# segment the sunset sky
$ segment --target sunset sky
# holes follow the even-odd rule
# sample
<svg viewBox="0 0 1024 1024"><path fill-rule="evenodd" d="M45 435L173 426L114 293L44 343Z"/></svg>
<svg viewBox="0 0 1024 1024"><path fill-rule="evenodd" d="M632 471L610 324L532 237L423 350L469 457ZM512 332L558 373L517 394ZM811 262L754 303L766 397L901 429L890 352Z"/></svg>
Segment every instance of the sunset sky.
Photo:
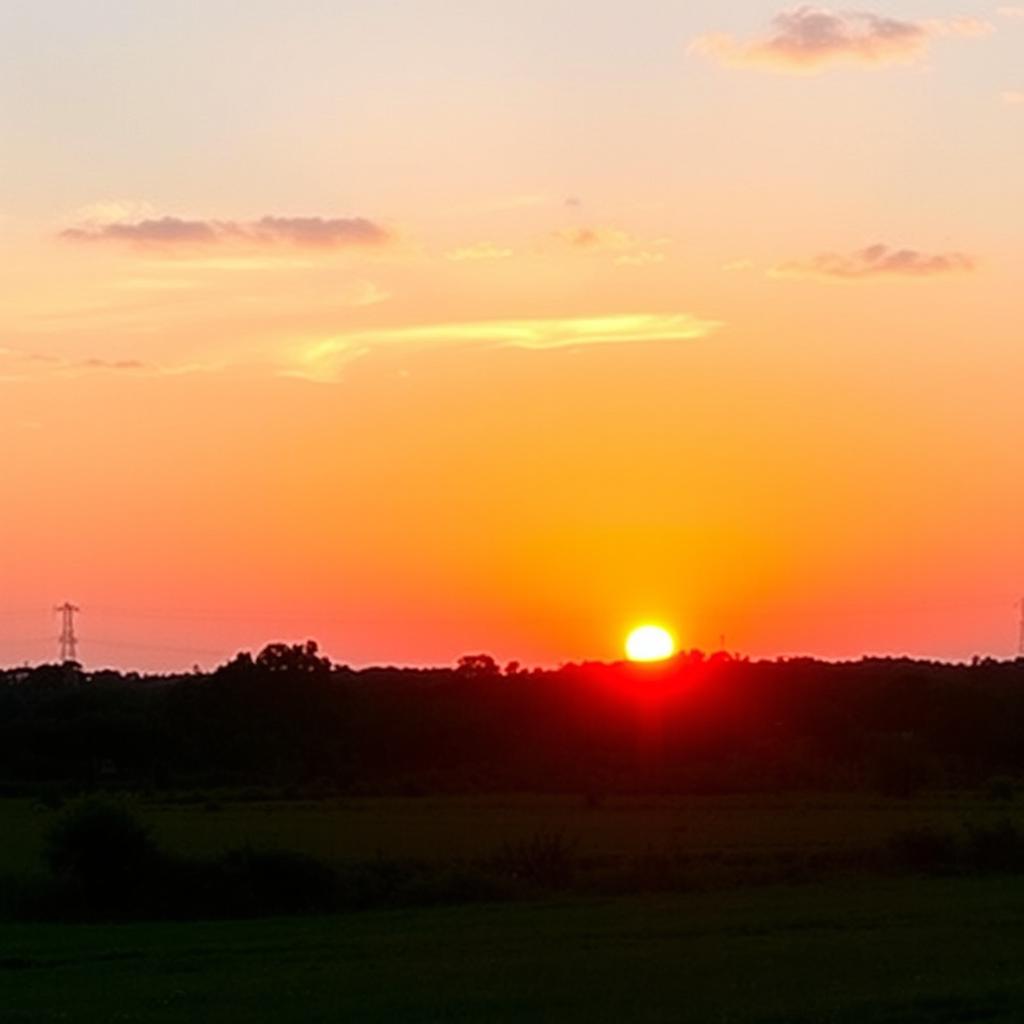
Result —
<svg viewBox="0 0 1024 1024"><path fill-rule="evenodd" d="M947 657L1015 654L1024 552L1024 6L895 0L863 11L738 0L245 0L7 0L0 20L0 664L56 657L54 604L76 601L83 663L155 669L209 665L272 640L314 638L339 663L445 664L470 651L537 665L619 656L626 631L641 621L669 624L683 647L727 648L750 655L900 653Z"/></svg>

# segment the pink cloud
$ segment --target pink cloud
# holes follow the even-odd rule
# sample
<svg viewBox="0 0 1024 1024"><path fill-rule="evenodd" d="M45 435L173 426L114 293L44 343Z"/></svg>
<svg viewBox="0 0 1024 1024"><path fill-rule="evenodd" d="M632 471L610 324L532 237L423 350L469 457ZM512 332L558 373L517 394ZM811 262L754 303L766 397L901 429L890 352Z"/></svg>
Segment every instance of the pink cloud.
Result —
<svg viewBox="0 0 1024 1024"><path fill-rule="evenodd" d="M285 217L267 216L255 221L247 222L189 219L167 216L129 222L117 222L67 229L60 234L63 239L78 242L113 242L160 248L212 246L226 244L265 246L285 245L303 248L333 248L380 245L392 239L390 233L375 222L362 218Z"/></svg>
<svg viewBox="0 0 1024 1024"><path fill-rule="evenodd" d="M848 280L857 280L884 277L930 277L974 270L976 263L970 256L958 252L930 254L910 249L897 249L881 244L876 244L849 254L823 253L808 261L785 264L774 271L775 276L819 277Z"/></svg>
<svg viewBox="0 0 1024 1024"><path fill-rule="evenodd" d="M990 30L988 23L970 18L922 21L901 20L865 11L834 12L808 4L778 13L772 21L770 29L765 35L747 40L723 33L700 36L691 45L691 50L729 66L800 72L814 72L835 64L878 65L910 61L924 52L933 36L981 35Z"/></svg>

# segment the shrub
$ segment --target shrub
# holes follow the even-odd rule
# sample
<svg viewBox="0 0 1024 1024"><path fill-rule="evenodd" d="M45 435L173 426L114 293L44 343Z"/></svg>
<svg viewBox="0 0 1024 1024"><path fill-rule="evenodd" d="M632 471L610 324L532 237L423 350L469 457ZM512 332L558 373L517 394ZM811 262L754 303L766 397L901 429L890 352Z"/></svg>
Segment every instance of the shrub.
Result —
<svg viewBox="0 0 1024 1024"><path fill-rule="evenodd" d="M508 877L497 874L491 864L457 862L449 864L435 864L406 860L390 860L379 857L372 860L347 863L338 871L337 907L347 910L361 910L384 907L449 905L507 899L512 896L514 887Z"/></svg>
<svg viewBox="0 0 1024 1024"><path fill-rule="evenodd" d="M580 866L576 842L569 840L562 832L538 832L526 840L505 845L495 859L495 865L501 873L514 879L544 889L560 889L568 887L573 881Z"/></svg>
<svg viewBox="0 0 1024 1024"><path fill-rule="evenodd" d="M210 894L220 912L248 916L300 913L313 911L324 912L334 909L337 893L337 881L334 871L328 866L305 854L281 850L258 850L246 847L229 852L205 874L215 887Z"/></svg>
<svg viewBox="0 0 1024 1024"><path fill-rule="evenodd" d="M1016 872L1024 870L1024 836L1011 821L1002 821L991 826L968 826L967 853L970 866L977 871L988 872Z"/></svg>
<svg viewBox="0 0 1024 1024"><path fill-rule="evenodd" d="M989 798L993 800L1006 801L1012 801L1016 795L1017 787L1016 781L1012 778L1005 776L996 776L989 780L987 788Z"/></svg>
<svg viewBox="0 0 1024 1024"><path fill-rule="evenodd" d="M34 789L37 804L41 809L50 810L60 810L65 804L65 794L60 784L41 784Z"/></svg>
<svg viewBox="0 0 1024 1024"><path fill-rule="evenodd" d="M126 803L93 797L74 801L61 812L46 836L45 855L47 865L53 874L92 893L109 894L134 890L148 879L160 865L160 855L147 827Z"/></svg>
<svg viewBox="0 0 1024 1024"><path fill-rule="evenodd" d="M889 847L893 859L898 867L914 871L935 872L948 872L956 867L960 853L960 845L955 833L930 827L915 827L898 832L891 837Z"/></svg>
<svg viewBox="0 0 1024 1024"><path fill-rule="evenodd" d="M331 867L303 854L279 850L237 849L215 860L188 860L160 854L148 830L127 804L92 797L73 803L58 817L48 835L44 853L53 876L31 900L22 900L20 905L41 917L70 919L129 918L247 917L332 911L338 907L337 875ZM0 911L5 899L0 885Z"/></svg>
<svg viewBox="0 0 1024 1024"><path fill-rule="evenodd" d="M671 850L657 850L649 846L641 855L629 859L620 874L620 884L623 891L636 892L685 891L693 886L693 871L691 862L681 851Z"/></svg>
<svg viewBox="0 0 1024 1024"><path fill-rule="evenodd" d="M484 865L455 864L439 867L416 878L407 890L409 905L459 905L468 903L495 902L510 899L514 894L510 881L497 876Z"/></svg>

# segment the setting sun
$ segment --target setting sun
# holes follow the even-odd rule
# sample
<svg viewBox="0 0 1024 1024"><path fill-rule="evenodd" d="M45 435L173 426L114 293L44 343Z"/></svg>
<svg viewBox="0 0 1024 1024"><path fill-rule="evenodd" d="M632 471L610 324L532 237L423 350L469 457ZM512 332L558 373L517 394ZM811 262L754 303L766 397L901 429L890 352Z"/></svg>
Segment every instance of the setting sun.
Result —
<svg viewBox="0 0 1024 1024"><path fill-rule="evenodd" d="M675 651L675 641L668 631L661 627L653 625L644 625L633 630L629 635L626 641L626 653L629 660L637 662L651 662L664 660L672 656Z"/></svg>

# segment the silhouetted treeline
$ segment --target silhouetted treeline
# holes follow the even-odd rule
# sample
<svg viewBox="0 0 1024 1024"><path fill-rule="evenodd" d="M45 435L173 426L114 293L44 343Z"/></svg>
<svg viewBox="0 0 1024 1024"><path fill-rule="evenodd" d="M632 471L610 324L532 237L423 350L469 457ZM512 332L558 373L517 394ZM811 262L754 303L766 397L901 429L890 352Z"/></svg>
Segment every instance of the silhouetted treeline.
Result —
<svg viewBox="0 0 1024 1024"><path fill-rule="evenodd" d="M83 672L76 666L49 665L0 673L0 781L10 790L39 783L147 787L275 784L369 793L507 790L576 791L593 795L636 792L705 792L798 788L867 788L906 795L924 787L972 786L1024 774L1024 660L951 665L896 658L834 664L805 659L754 662L693 652L656 666L585 664L544 671L501 670L487 655L464 658L454 669L353 669L333 665L310 645L271 645L254 658L244 653L212 673L162 677Z"/></svg>

